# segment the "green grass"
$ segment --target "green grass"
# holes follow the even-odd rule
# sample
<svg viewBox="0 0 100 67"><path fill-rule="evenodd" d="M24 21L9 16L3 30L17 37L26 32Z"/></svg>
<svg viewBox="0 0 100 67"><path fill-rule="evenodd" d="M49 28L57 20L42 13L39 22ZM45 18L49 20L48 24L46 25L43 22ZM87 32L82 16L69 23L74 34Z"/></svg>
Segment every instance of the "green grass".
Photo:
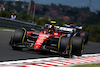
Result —
<svg viewBox="0 0 100 67"><path fill-rule="evenodd" d="M16 29L6 28L0 27L0 29L5 29L10 30L14 30Z"/></svg>
<svg viewBox="0 0 100 67"><path fill-rule="evenodd" d="M74 67L100 67L100 63L96 64L87 64L81 65L71 66Z"/></svg>

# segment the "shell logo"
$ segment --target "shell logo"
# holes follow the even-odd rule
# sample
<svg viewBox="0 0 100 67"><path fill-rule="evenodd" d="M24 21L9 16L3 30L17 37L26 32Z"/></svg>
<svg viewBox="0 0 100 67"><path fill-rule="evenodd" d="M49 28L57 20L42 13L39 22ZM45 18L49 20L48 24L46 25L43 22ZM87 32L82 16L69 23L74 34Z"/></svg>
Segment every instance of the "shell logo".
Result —
<svg viewBox="0 0 100 67"><path fill-rule="evenodd" d="M36 48L39 48L39 46L36 46Z"/></svg>

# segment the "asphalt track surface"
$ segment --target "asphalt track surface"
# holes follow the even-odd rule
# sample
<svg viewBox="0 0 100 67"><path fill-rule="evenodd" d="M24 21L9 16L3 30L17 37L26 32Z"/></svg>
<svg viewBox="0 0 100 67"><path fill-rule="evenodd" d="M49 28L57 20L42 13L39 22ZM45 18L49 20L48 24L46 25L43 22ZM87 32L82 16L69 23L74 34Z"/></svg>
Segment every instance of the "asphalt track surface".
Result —
<svg viewBox="0 0 100 67"><path fill-rule="evenodd" d="M13 34L13 32L11 31L6 31L0 30L0 62L7 61L20 60L33 59L42 58L55 57L59 57L59 55L54 53L47 52L46 54L43 54L40 52L32 50L26 48L21 51L12 50L11 46L8 45L11 37ZM92 42L88 42L88 44L86 44L84 50L84 54L93 54L100 53L100 43Z"/></svg>

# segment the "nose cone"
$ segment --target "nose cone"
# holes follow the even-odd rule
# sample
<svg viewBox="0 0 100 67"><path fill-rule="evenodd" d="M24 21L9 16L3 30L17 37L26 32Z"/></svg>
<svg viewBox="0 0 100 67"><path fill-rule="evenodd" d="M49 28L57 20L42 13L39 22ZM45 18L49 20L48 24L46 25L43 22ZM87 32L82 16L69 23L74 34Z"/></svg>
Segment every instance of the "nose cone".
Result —
<svg viewBox="0 0 100 67"><path fill-rule="evenodd" d="M35 44L34 48L37 49L38 49L42 46L39 44Z"/></svg>

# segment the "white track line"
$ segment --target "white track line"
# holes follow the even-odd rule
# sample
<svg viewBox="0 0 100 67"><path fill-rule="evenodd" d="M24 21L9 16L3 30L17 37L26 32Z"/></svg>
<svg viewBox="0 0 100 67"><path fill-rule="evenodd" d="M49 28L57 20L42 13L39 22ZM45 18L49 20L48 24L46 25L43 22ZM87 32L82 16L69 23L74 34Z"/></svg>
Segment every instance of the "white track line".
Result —
<svg viewBox="0 0 100 67"><path fill-rule="evenodd" d="M3 29L1 30L6 31L14 32L15 30Z"/></svg>
<svg viewBox="0 0 100 67"><path fill-rule="evenodd" d="M100 63L100 54L85 54L87 55L83 55L80 57L75 56L72 58L70 58L56 57L47 58L33 59L22 60L16 61L12 61L4 62L0 62L0 67L54 67L59 66L70 65L68 66L74 65L83 64L95 62L99 61Z"/></svg>

